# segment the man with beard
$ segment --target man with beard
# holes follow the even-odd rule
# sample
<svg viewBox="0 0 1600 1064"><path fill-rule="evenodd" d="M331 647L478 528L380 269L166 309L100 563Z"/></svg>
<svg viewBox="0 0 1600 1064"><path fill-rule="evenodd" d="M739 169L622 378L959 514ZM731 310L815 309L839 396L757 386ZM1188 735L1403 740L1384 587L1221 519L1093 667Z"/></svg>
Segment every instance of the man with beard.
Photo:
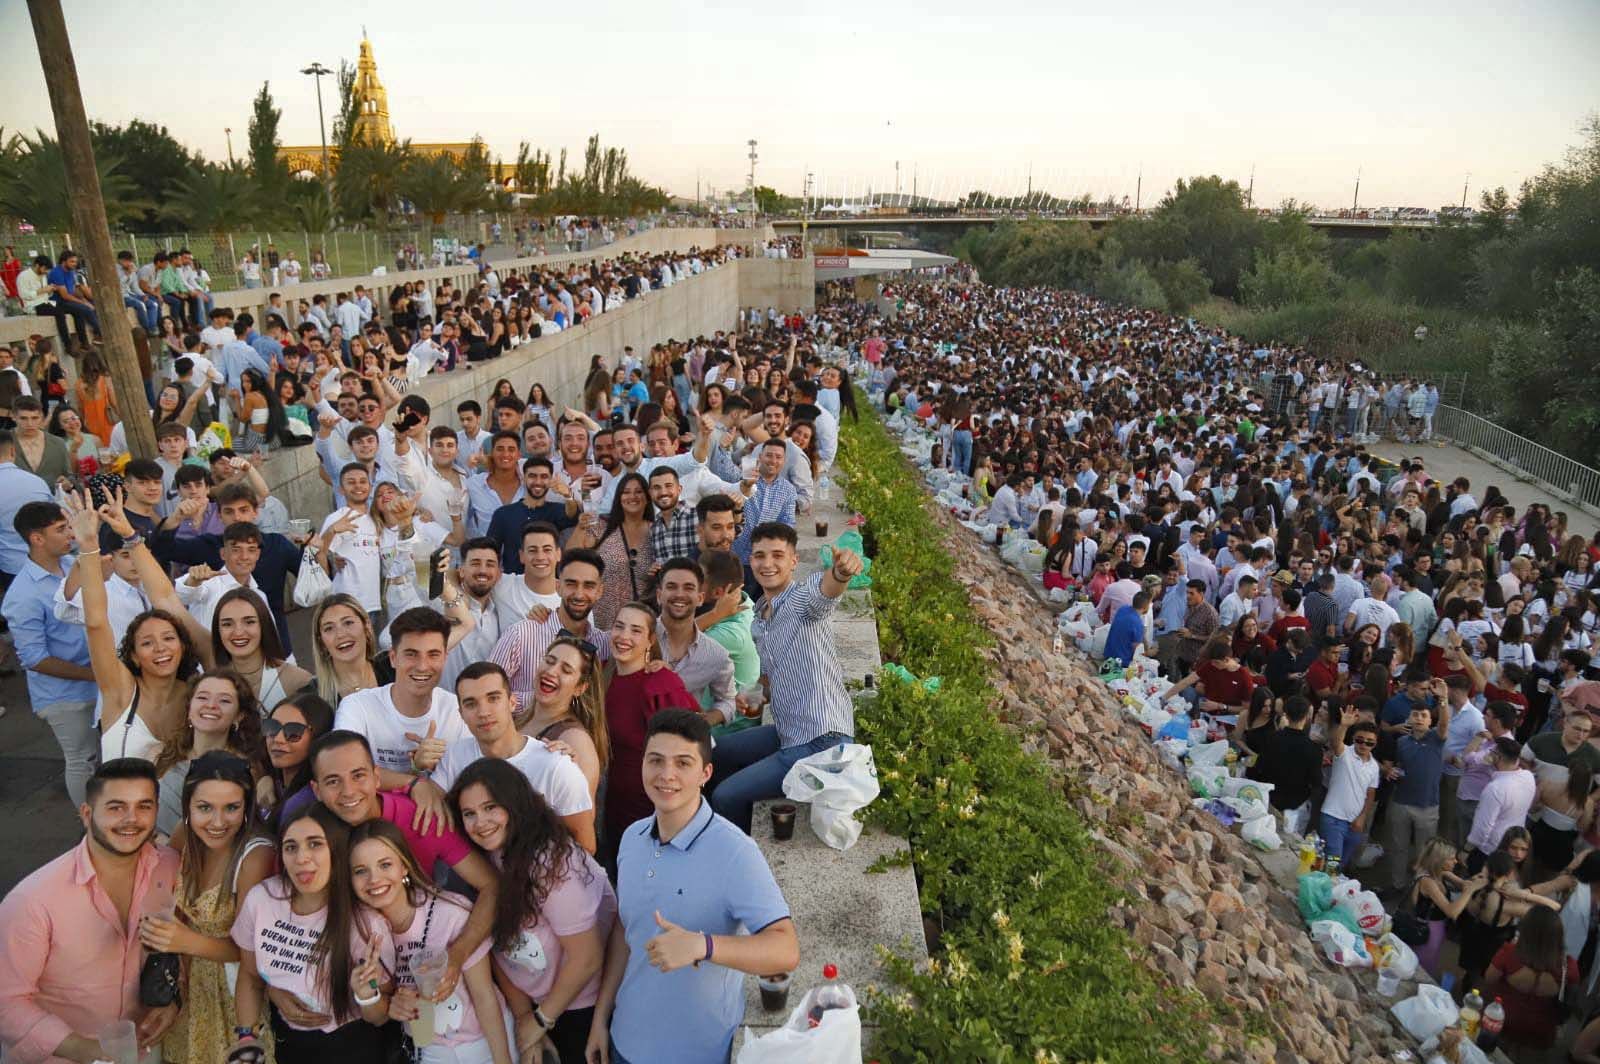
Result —
<svg viewBox="0 0 1600 1064"><path fill-rule="evenodd" d="M610 657L609 633L595 627L589 615L603 592L604 561L595 551L579 549L565 552L556 571L561 599L559 607L540 618L529 617L503 633L490 657L510 678L512 691L520 706L531 706L539 666L554 639L563 632L593 645L600 661Z"/></svg>
<svg viewBox="0 0 1600 1064"><path fill-rule="evenodd" d="M611 478L604 468L590 461L590 443L589 430L582 422L569 418L563 418L558 427L558 443L560 459L554 469L554 480L565 485L573 496L598 491L603 492ZM606 437L609 442L612 437L608 431ZM580 490L571 491L575 486Z"/></svg>
<svg viewBox="0 0 1600 1064"><path fill-rule="evenodd" d="M495 510L485 535L501 544L501 569L507 573L521 573L524 567L521 558L521 531L534 522L551 524L559 531L575 526L580 504L566 485L553 478L554 467L548 457L531 457L523 463L523 497ZM548 498L552 489L562 498L558 501Z"/></svg>
<svg viewBox="0 0 1600 1064"><path fill-rule="evenodd" d="M607 468L613 477L601 491L598 513L609 514L612 508L616 484L627 473L636 472L648 479L656 468L670 468L682 476L703 465L710 445L709 425L698 436L694 452L664 457L646 457L641 450L641 437L637 428L628 423L614 428L612 432L616 458L621 464L615 469ZM597 434L596 453L599 459L600 453Z"/></svg>
<svg viewBox="0 0 1600 1064"><path fill-rule="evenodd" d="M436 867L442 864L477 892L466 924L448 947L448 968L439 981L438 997L442 1001L452 993L463 968L492 930L499 886L495 868L452 827L448 814L434 826L417 827L425 812L411 796L379 784L384 772L375 763L371 747L361 734L337 727L314 742L309 753L312 793L328 810L352 828L371 820L384 819L398 827L419 866L428 876L442 878ZM448 694L452 717L457 719L459 737L470 737L456 710L456 695ZM433 612L423 606L411 612Z"/></svg>
<svg viewBox="0 0 1600 1064"><path fill-rule="evenodd" d="M139 1003L140 972L145 953L138 936L143 910L161 896L170 899L179 877L177 852L152 845L158 805L158 780L153 766L141 758L107 760L89 779L79 814L87 835L77 846L29 875L0 902L0 1048L8 1061L92 1061L112 1055L97 1037L113 1021L136 1016L140 1052L156 1046L178 1015L178 1004L146 1010Z"/></svg>
<svg viewBox="0 0 1600 1064"><path fill-rule="evenodd" d="M694 552L696 541L697 517L695 510L687 505L680 505L682 484L676 471L666 467L659 467L651 472L648 483L650 499L655 508L655 516L649 532L649 544L659 572L662 563L675 558L689 559Z"/></svg>
<svg viewBox="0 0 1600 1064"><path fill-rule="evenodd" d="M428 604L443 615L462 601L475 621L475 627L450 650L440 680L440 687L453 690L457 676L471 663L486 659L498 641L502 628L498 591L501 584L499 545L492 540L481 537L466 541L462 546L460 564L446 581L441 594ZM508 580L505 586L517 586Z"/></svg>
<svg viewBox="0 0 1600 1064"><path fill-rule="evenodd" d="M734 665L728 651L696 625L696 613L704 600L704 576L698 564L683 556L669 558L662 566L657 576L657 599L661 612L658 622L658 635L662 655L668 666L678 674L686 689L696 698L710 723L716 725L731 722L735 711Z"/></svg>

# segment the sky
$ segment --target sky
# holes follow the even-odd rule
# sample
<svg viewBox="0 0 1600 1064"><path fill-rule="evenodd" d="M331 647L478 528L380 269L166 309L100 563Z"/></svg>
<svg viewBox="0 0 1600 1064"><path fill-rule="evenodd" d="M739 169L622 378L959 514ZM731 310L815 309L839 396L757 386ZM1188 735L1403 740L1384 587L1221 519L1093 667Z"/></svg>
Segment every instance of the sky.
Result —
<svg viewBox="0 0 1600 1064"><path fill-rule="evenodd" d="M683 196L745 187L750 139L757 140L756 182L798 196L810 172L814 193L829 200L898 190L950 198L977 187L1005 195L1034 190L1157 201L1177 178L1214 173L1249 184L1262 207L1290 198L1328 208L1350 206L1359 174L1361 205L1441 207L1502 184L1511 190L1570 149L1600 99L1600 0L1534 0L1518 5L1423 0L1407 5L1241 1L1216 7L1157 0L1109 14L1104 6L1045 0L978 5L944 0L673 5L637 0L596 0L533 19L524 9L485 0L355 2L163 0L159 17L140 25L121 0L62 0L90 118L163 123L180 141L214 159L244 151L252 97L266 80L282 110L283 144L318 144L315 86L299 68L356 59L365 24L398 134L419 141L464 141L477 133L509 163L521 140L579 161L589 134L627 150L633 174ZM0 128L54 130L25 3L0 3ZM331 121L336 87L323 82Z"/></svg>

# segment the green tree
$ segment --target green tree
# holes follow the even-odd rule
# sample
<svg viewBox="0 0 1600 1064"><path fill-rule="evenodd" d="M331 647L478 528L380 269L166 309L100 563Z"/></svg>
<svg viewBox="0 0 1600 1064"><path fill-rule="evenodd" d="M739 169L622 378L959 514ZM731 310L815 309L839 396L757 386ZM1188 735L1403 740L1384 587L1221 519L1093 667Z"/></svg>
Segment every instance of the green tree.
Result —
<svg viewBox="0 0 1600 1064"><path fill-rule="evenodd" d="M248 128L248 148L249 172L255 184L259 203L277 209L285 204L288 184L291 178L286 166L277 156L281 110L275 106L268 82L264 81L254 100Z"/></svg>
<svg viewBox="0 0 1600 1064"><path fill-rule="evenodd" d="M1600 335L1600 273L1585 266L1576 269L1551 284L1551 298L1541 310L1533 328L1508 325L1495 340L1492 370L1504 396L1513 426L1534 436L1551 434L1562 441L1563 450L1593 464L1600 456L1600 398L1592 384L1600 369L1600 354L1595 338Z"/></svg>
<svg viewBox="0 0 1600 1064"><path fill-rule="evenodd" d="M801 201L794 197L785 196L768 186L758 185L754 190L758 211L770 215L786 214L798 210Z"/></svg>
<svg viewBox="0 0 1600 1064"><path fill-rule="evenodd" d="M490 201L487 153L481 140L475 138L466 155L460 159L445 155L413 157L405 169L398 186L399 193L418 212L428 216L434 225L442 223L445 215L452 213L468 213L485 208Z"/></svg>
<svg viewBox="0 0 1600 1064"><path fill-rule="evenodd" d="M1151 270L1164 295L1164 306L1168 313L1179 316L1185 315L1210 295L1211 285L1203 270L1194 259L1186 259L1176 263L1160 263Z"/></svg>
<svg viewBox="0 0 1600 1064"><path fill-rule="evenodd" d="M0 216L29 222L39 230L49 232L69 232L74 226L65 190L67 186L65 163L59 144L41 130L33 138L18 135L14 151L0 155ZM96 152L96 162L108 223L113 229L143 217L156 206L140 196L137 184L123 172L123 160L114 154Z"/></svg>
<svg viewBox="0 0 1600 1064"><path fill-rule="evenodd" d="M1386 288L1397 300L1435 307L1465 307L1471 305L1476 290L1475 251L1482 238L1482 233L1464 222L1441 219L1435 228L1426 232L1398 232L1387 240L1390 267Z"/></svg>
<svg viewBox="0 0 1600 1064"><path fill-rule="evenodd" d="M220 232L247 225L254 221L261 201L261 194L252 174L242 161L229 166L209 164L192 171L179 182L163 213L165 218L181 229Z"/></svg>
<svg viewBox="0 0 1600 1064"><path fill-rule="evenodd" d="M345 148L349 147L355 138L355 126L360 113L360 102L355 91L357 67L341 58L337 75L338 105L331 130L330 145L342 152Z"/></svg>
<svg viewBox="0 0 1600 1064"><path fill-rule="evenodd" d="M1240 279L1240 291L1243 301L1253 307L1273 308L1295 303L1308 303L1327 299L1334 293L1337 280L1329 264L1321 256L1288 250L1273 252L1261 251L1254 264Z"/></svg>
<svg viewBox="0 0 1600 1064"><path fill-rule="evenodd" d="M1220 295L1236 296L1240 277L1250 264L1263 239L1261 219L1245 205L1245 193L1238 183L1213 176L1179 180L1149 219L1125 218L1112 226L1132 256L1150 263L1195 260Z"/></svg>
<svg viewBox="0 0 1600 1064"><path fill-rule="evenodd" d="M164 126L135 119L123 126L96 122L91 125L91 140L97 156L106 155L121 161L119 171L131 184L134 197L150 205L128 219L125 223L147 231L158 228L165 202L184 178L204 164L204 159L178 142Z"/></svg>
<svg viewBox="0 0 1600 1064"><path fill-rule="evenodd" d="M401 183L412 161L412 153L409 140L393 144L383 144L360 138L341 150L334 185L337 214L346 220L375 222L386 226L392 212L399 209Z"/></svg>

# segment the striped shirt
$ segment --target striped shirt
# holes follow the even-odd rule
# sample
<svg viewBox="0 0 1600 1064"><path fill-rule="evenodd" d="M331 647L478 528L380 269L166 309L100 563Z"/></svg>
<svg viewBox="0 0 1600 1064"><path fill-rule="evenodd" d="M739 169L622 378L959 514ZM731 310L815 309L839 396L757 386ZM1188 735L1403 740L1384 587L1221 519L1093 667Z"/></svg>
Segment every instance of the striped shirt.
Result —
<svg viewBox="0 0 1600 1064"><path fill-rule="evenodd" d="M526 712L533 704L534 689L539 668L547 651L556 638L564 632L559 611L553 609L542 623L529 619L519 622L504 633L494 647L489 659L503 668L509 677L512 694L517 700L520 712ZM596 649L598 659L604 661L610 658L609 632L596 628L591 619L585 619L585 631L565 633L592 644Z"/></svg>
<svg viewBox="0 0 1600 1064"><path fill-rule="evenodd" d="M765 596L757 607L752 631L761 657L762 669L770 682L771 708L782 748L804 744L829 733L853 736L853 704L846 690L829 621L838 601L821 593L822 572L792 583L775 597Z"/></svg>
<svg viewBox="0 0 1600 1064"><path fill-rule="evenodd" d="M797 495L794 486L786 479L780 477L772 481L759 478L743 509L743 525L733 544L733 551L744 564L749 565L753 531L760 524L777 521L794 528L796 522Z"/></svg>

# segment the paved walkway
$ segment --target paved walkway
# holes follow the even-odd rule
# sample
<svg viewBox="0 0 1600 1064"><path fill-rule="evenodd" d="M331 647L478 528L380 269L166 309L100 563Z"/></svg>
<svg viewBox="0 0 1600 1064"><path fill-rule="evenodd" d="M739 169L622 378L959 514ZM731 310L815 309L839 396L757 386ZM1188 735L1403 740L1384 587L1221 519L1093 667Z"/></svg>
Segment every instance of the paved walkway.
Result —
<svg viewBox="0 0 1600 1064"><path fill-rule="evenodd" d="M1394 462L1420 457L1429 475L1448 483L1463 475L1469 481L1474 497L1482 501L1489 486L1496 486L1521 513L1531 503L1541 503L1569 514L1569 526L1573 532L1587 535L1600 519L1569 500L1563 499L1539 484L1520 479L1510 472L1454 444L1442 443L1400 443L1387 441L1368 445L1368 450Z"/></svg>

